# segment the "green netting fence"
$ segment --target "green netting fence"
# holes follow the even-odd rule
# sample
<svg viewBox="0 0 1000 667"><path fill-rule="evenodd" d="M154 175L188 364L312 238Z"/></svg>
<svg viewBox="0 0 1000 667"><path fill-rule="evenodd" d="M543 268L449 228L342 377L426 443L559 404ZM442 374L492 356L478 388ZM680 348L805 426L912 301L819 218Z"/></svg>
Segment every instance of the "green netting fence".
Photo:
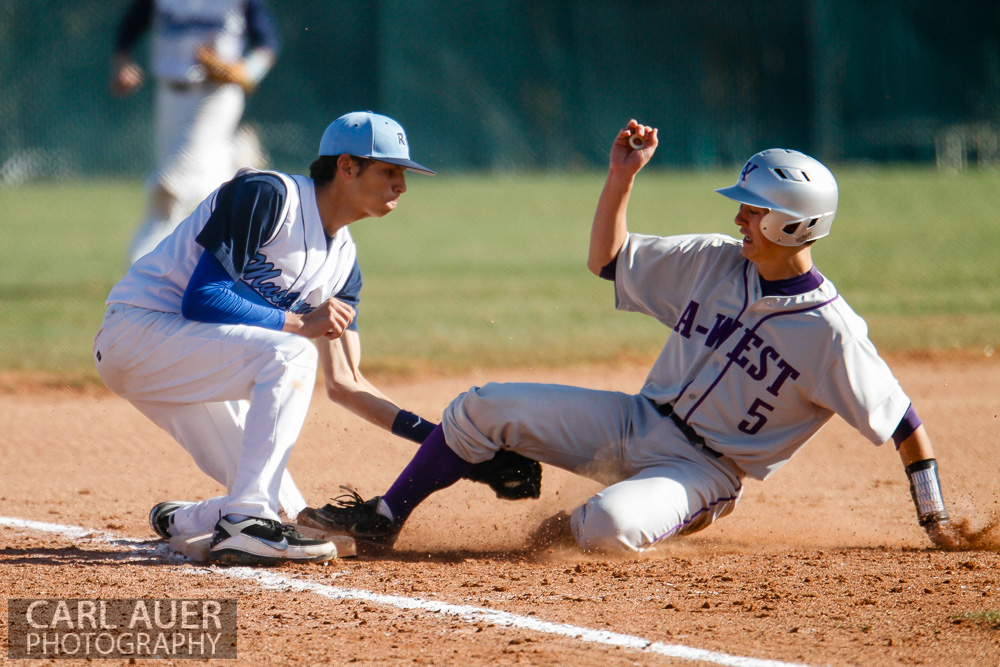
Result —
<svg viewBox="0 0 1000 667"><path fill-rule="evenodd" d="M284 38L281 59L249 103L246 117L257 129L275 167L298 170L312 158L317 138L328 121L345 111L367 107L400 118L426 163L444 169L575 169L603 165L610 135L632 116L661 128L663 164L699 167L737 163L762 146L789 145L831 162L860 160L934 162L951 169L998 161L1000 126L1000 3L990 0L944 3L933 0L774 0L764 3L719 0L490 0L369 0L355 4L318 0L268 0ZM126 0L0 0L0 182L9 184L31 179L143 174L151 165L151 86L129 100L112 99L107 90L110 44Z"/></svg>

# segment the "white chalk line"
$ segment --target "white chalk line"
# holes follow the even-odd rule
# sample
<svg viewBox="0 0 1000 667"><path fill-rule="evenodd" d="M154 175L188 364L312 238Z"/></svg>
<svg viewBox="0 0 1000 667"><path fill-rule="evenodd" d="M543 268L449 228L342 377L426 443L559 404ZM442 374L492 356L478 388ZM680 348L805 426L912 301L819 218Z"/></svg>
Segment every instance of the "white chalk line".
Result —
<svg viewBox="0 0 1000 667"><path fill-rule="evenodd" d="M653 641L637 636L545 621L502 611L410 597L382 594L364 590L329 586L316 582L289 577L262 569L243 567L222 567L211 566L180 570L185 574L193 576L219 575L227 578L253 581L266 589L308 592L333 600L353 600L452 617L468 623L485 623L574 639L587 643L621 647L689 661L701 661L728 667L811 667L805 664L741 656L676 644ZM49 533L71 538L128 545L131 549L165 557L170 552L165 543L150 547L148 541L134 540L76 526L62 525L0 516L0 526ZM169 559L177 562L187 562L182 557Z"/></svg>

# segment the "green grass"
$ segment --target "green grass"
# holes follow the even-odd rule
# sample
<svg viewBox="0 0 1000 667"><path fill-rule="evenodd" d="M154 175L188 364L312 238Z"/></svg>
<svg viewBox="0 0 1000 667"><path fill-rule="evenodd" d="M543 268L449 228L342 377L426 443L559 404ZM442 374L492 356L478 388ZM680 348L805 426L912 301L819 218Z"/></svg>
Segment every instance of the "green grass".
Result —
<svg viewBox="0 0 1000 667"><path fill-rule="evenodd" d="M1000 631L1000 611L994 610L988 610L979 612L967 612L950 617L955 621L969 621L980 626L987 626Z"/></svg>
<svg viewBox="0 0 1000 667"><path fill-rule="evenodd" d="M590 222L603 180L602 173L408 177L409 190L397 211L381 220L363 220L351 227L358 244L365 282L360 319L366 369L407 372L429 367L450 371L509 365L540 366L631 358L653 359L666 336L663 327L646 317L614 311L612 285L594 277L585 268ZM872 338L883 351L898 352L928 348L988 348L1000 340L1000 278L995 243L1000 198L996 171L948 175L926 169L842 168L838 172L842 195L833 234L814 248L815 261L870 325ZM0 369L56 371L68 375L91 375L90 345L103 313L103 298L123 272L125 249L142 208L142 187L138 182L41 183L0 190L5 245L0 258L0 301L4 322L0 332ZM630 206L630 228L644 233L733 232L734 205L712 191L732 182L734 172L651 171L640 175Z"/></svg>
<svg viewBox="0 0 1000 667"><path fill-rule="evenodd" d="M0 329L0 369L54 370L73 375L91 371L90 344L103 316L103 299L125 269L125 251L131 230L142 209L142 186L134 183L87 182L83 183L39 183L12 189L0 188L0 206L5 242L0 261L0 309L3 313L3 325Z"/></svg>

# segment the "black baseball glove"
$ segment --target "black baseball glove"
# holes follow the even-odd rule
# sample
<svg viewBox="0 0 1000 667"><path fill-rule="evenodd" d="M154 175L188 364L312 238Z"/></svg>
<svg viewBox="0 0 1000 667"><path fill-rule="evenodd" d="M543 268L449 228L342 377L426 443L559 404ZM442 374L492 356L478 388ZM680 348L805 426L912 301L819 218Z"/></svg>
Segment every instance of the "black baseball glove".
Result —
<svg viewBox="0 0 1000 667"><path fill-rule="evenodd" d="M474 465L464 478L486 484L492 488L498 498L507 500L536 499L540 497L542 468L540 464L519 454L500 449L492 459Z"/></svg>
<svg viewBox="0 0 1000 667"><path fill-rule="evenodd" d="M464 478L489 485L500 499L515 500L530 498L539 499L541 486L541 467L539 463L516 453L501 449L497 451L492 459L474 465ZM422 444L430 435L437 425L405 410L400 410L395 417L391 430L394 434Z"/></svg>

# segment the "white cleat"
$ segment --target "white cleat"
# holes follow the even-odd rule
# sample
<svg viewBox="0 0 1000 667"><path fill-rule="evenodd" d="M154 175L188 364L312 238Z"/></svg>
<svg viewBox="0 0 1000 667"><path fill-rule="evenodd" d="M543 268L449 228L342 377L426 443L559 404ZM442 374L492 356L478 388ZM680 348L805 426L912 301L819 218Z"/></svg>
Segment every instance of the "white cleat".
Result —
<svg viewBox="0 0 1000 667"><path fill-rule="evenodd" d="M337 557L337 548L331 541L305 537L290 526L274 520L251 517L238 522L231 522L223 518L216 524L208 556L209 562L243 565L269 565L287 562L325 562Z"/></svg>

